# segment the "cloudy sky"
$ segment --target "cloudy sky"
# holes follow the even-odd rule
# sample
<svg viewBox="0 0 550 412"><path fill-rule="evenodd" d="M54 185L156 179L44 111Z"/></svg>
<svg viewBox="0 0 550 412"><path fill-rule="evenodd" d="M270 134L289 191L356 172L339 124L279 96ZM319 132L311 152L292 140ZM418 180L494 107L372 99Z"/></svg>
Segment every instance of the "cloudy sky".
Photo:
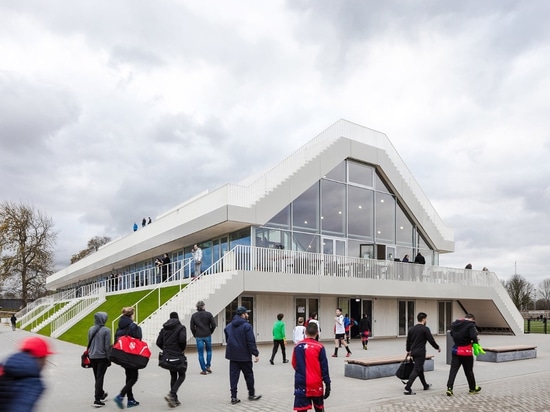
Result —
<svg viewBox="0 0 550 412"><path fill-rule="evenodd" d="M0 200L30 203L53 218L58 235L56 258L60 268L94 236L120 237L144 216L154 217L201 191L239 180L281 160L341 117L386 133L446 223L455 229L456 252L440 259L443 266L463 267L471 262L476 270L486 266L506 280L516 271L535 284L550 276L547 269L550 258L550 143L548 127L550 90L550 3L545 0L385 1L355 0L224 1L128 0L115 1L7 0L0 2Z"/></svg>

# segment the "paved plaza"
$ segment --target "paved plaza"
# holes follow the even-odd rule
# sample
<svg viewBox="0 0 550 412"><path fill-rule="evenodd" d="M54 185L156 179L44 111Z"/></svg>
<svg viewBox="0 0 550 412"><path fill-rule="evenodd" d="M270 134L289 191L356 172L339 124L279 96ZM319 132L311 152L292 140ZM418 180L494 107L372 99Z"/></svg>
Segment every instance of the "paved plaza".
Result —
<svg viewBox="0 0 550 412"><path fill-rule="evenodd" d="M439 354L428 345L428 354L435 354L435 371L426 373L427 381L433 385L431 390L423 391L418 380L412 388L418 392L415 396L403 396L403 386L396 377L380 378L366 381L344 377L344 359L341 349L339 358L329 358L332 392L326 403L326 412L381 411L529 411L550 411L550 335L497 336L481 335L481 343L485 346L520 344L538 345L537 359L501 363L475 362L474 370L478 383L483 388L479 395L469 395L464 375L460 370L455 385L455 397L445 396L445 385L449 368L446 361L444 336L437 336L436 340L443 348ZM291 411L293 399L293 371L290 364L282 364L280 352L273 366L269 364L271 345L260 345L260 362L254 366L257 393L264 395L260 401L248 402L245 383L242 377L239 386L239 397L243 401L236 405L230 405L228 363L224 358L224 347L215 347L211 375L201 376L194 346L187 351L189 366L187 377L178 394L182 404L174 410L251 412L258 411ZM84 347L51 339L52 346L57 353L50 357L44 375L48 389L40 402L37 412L93 410L93 372L79 367L80 357ZM135 411L158 411L171 410L162 398L168 393L169 373L157 366L157 349L152 346L153 356L147 368L141 371L139 380L134 388L135 397L141 404ZM362 351L360 341L352 340L351 349L355 359L404 354L405 339L372 339L369 344L369 351ZM114 364L107 372L105 388L109 395L107 405L102 410L118 410L112 399L123 386L124 376L123 369ZM0 360L15 350L17 343L31 333L17 330L13 333L8 325L0 325ZM330 357L333 349L333 342L324 342Z"/></svg>

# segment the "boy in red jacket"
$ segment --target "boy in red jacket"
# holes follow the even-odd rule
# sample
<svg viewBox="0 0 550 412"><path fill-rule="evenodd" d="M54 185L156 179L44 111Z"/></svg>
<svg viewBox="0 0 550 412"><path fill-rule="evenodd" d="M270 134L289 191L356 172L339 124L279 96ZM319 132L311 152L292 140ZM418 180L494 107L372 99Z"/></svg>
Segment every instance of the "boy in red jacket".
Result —
<svg viewBox="0 0 550 412"><path fill-rule="evenodd" d="M294 411L303 411L310 410L313 406L316 412L320 412L324 411L324 399L329 398L331 387L331 382L329 374L328 362L324 346L315 339L318 334L318 327L316 323L310 322L306 328L306 338L295 346L292 357L292 365L295 370L295 390Z"/></svg>

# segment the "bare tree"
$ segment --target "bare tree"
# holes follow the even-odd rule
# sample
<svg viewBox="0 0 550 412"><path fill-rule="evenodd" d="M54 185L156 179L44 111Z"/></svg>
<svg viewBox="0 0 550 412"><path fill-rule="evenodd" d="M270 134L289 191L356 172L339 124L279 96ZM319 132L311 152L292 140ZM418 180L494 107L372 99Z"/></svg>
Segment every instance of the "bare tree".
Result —
<svg viewBox="0 0 550 412"><path fill-rule="evenodd" d="M534 286L524 278L521 275L515 274L506 282L506 288L510 297L517 308L521 311L527 310L528 306L532 301L532 294Z"/></svg>
<svg viewBox="0 0 550 412"><path fill-rule="evenodd" d="M22 203L2 202L0 208L0 278L5 287L20 296L25 306L31 298L32 299L42 296L45 292L46 277L53 273L53 250L57 234L53 230L53 220L33 207Z"/></svg>
<svg viewBox="0 0 550 412"><path fill-rule="evenodd" d="M541 299L544 303L543 304L543 308L546 310L550 308L550 279L546 279L541 282L540 282L538 287L538 291L540 294Z"/></svg>
<svg viewBox="0 0 550 412"><path fill-rule="evenodd" d="M72 264L91 254L95 252L102 246L111 241L111 237L102 236L104 237L96 236L88 241L87 248L82 250L79 252L71 256L70 264Z"/></svg>

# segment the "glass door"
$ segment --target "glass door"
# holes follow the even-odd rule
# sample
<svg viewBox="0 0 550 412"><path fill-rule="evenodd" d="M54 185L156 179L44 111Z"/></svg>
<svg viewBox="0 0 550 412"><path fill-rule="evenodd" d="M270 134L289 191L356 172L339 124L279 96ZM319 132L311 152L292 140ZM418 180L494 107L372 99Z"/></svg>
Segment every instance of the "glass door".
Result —
<svg viewBox="0 0 550 412"><path fill-rule="evenodd" d="M332 276L345 276L345 271L344 262L340 262L341 258L346 256L346 249L347 244L345 239L338 238L322 237L322 249L325 256L324 263L325 274Z"/></svg>

